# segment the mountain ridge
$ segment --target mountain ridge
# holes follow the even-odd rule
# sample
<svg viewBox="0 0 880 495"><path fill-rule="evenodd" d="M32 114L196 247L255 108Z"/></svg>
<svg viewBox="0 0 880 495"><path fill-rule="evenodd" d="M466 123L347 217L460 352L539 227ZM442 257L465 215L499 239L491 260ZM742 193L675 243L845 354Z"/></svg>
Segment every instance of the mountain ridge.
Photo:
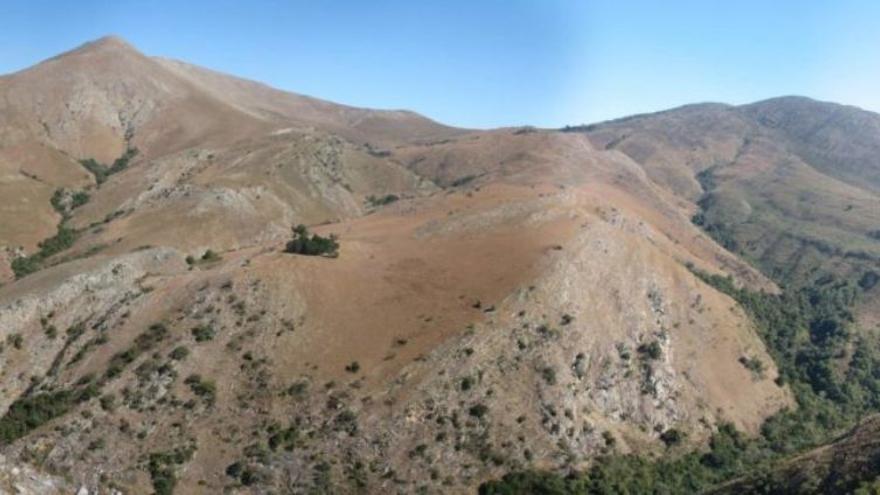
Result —
<svg viewBox="0 0 880 495"><path fill-rule="evenodd" d="M744 112L709 104L561 131L523 127L482 131L451 128L406 112L357 109L296 95L180 62L145 57L118 37L98 40L1 83L0 124L0 242L0 343L0 454L16 462L33 463L90 490L264 493L270 491L469 493L485 481L522 469L582 470L609 456L633 454L656 456L702 448L731 428L744 438L761 438L768 421L799 411L803 387L759 316L777 309L797 284L817 283L818 299L833 288L836 304L858 294L868 303L853 310L851 320L869 321L877 286L853 287L873 269L873 192L850 185L852 167L828 176L820 170L859 153L836 147L815 167L791 150L800 133L768 128ZM302 232L339 243L329 256L306 256L287 247ZM852 323L830 312L797 342L818 342ZM59 66L74 85L57 83Z"/></svg>

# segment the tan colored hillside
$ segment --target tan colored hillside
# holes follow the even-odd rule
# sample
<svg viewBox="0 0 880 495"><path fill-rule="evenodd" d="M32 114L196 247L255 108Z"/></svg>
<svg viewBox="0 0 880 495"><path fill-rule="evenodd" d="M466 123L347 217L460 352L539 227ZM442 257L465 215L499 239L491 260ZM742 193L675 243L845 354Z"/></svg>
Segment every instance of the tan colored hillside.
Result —
<svg viewBox="0 0 880 495"><path fill-rule="evenodd" d="M660 433L674 429L688 433L687 441L699 446L721 420L754 435L764 418L793 403L788 390L775 384L776 369L746 314L734 301L697 279L685 265L731 275L751 288L775 291L775 285L690 223L699 193L691 176L601 144L591 135L522 129L463 132L410 113L355 109L298 96L177 62L146 57L117 38L95 42L0 80L0 237L8 260L54 234L62 218L49 202L57 188L89 193L88 201L74 208L64 195L65 226L77 232L73 245L40 261L39 269L0 288L0 413L0 453L14 461L89 489L147 493L173 479L177 493L368 492L468 493L486 479L523 467L581 468L602 452L660 452ZM301 222L320 235L338 234L341 245L337 259L283 253L292 226ZM133 146L139 150L127 166L100 183L77 160L93 158L108 165ZM762 362L766 371L755 374L740 363L743 358ZM719 157L736 146L719 137ZM198 260L210 248L220 259ZM36 421L21 411L47 413Z"/></svg>

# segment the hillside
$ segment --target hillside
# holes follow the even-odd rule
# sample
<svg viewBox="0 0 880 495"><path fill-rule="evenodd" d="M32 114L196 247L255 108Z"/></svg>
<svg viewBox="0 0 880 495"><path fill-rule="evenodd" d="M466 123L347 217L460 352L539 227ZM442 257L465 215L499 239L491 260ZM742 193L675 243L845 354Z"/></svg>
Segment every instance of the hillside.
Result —
<svg viewBox="0 0 880 495"><path fill-rule="evenodd" d="M654 459L704 448L726 433L762 439L770 420L784 433L791 415L813 411L801 406L811 383L781 350L819 320L842 330L870 320L877 289L870 282L880 244L870 233L880 227L872 161L854 167L850 161L874 155L869 133L844 147L846 134L877 117L854 109L788 99L741 107L702 105L565 131L519 128L476 131L447 127L410 112L357 109L285 92L187 64L145 56L119 38L104 38L0 80L0 282L0 482L18 465L61 493L71 486L131 493L473 493L483 482L521 471L581 472L602 459L632 454ZM284 248L300 223L318 237L339 239L334 256L297 255ZM848 376L856 343L849 334L834 341L834 379ZM820 441L866 410L852 407L835 423L803 441ZM810 130L796 112L821 113L833 110L835 117ZM786 299L819 283L815 298ZM875 383L861 377L847 398Z"/></svg>

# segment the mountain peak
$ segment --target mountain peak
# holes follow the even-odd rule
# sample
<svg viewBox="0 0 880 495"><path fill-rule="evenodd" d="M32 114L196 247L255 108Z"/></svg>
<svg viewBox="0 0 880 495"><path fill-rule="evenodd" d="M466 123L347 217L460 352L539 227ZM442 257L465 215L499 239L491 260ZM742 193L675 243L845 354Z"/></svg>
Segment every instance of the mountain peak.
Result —
<svg viewBox="0 0 880 495"><path fill-rule="evenodd" d="M86 42L74 51L116 50L120 50L138 52L136 48L127 41L121 37L116 35L107 35L92 41Z"/></svg>

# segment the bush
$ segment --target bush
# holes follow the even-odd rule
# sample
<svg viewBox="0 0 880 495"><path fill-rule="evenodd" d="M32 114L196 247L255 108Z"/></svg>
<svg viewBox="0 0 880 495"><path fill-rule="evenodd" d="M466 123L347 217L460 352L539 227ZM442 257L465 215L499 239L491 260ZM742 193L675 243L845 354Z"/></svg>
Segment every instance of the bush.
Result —
<svg viewBox="0 0 880 495"><path fill-rule="evenodd" d="M747 369L757 378L764 378L765 367L764 363L758 358L754 357L748 357L744 356L739 358L739 362Z"/></svg>
<svg viewBox="0 0 880 495"><path fill-rule="evenodd" d="M662 348L657 341L653 341L649 343L644 343L640 345L637 349L640 355L651 360L655 360L659 359L662 355Z"/></svg>
<svg viewBox="0 0 880 495"><path fill-rule="evenodd" d="M293 228L294 238L286 244L285 251L289 253L313 256L317 256L334 257L338 256L338 250L339 246L336 236L331 234L330 237L324 237L314 234L310 236L307 227L301 224Z"/></svg>
<svg viewBox="0 0 880 495"><path fill-rule="evenodd" d="M217 254L217 253L210 249L209 249L207 250L206 250L201 258L202 261L207 262L217 261L221 259L220 255Z"/></svg>
<svg viewBox="0 0 880 495"><path fill-rule="evenodd" d="M74 209L86 204L90 199L89 194L84 191L76 191L71 197L71 208Z"/></svg>
<svg viewBox="0 0 880 495"><path fill-rule="evenodd" d="M373 207L377 207L387 205L395 202L399 200L399 196L392 194L387 194L387 195L379 197L373 195L367 196L366 200L369 205Z"/></svg>
<svg viewBox="0 0 880 495"><path fill-rule="evenodd" d="M215 331L212 326L206 325L199 325L201 326L194 327L191 332L196 342L202 342L206 341L213 340L215 335Z"/></svg>
<svg viewBox="0 0 880 495"><path fill-rule="evenodd" d="M203 380L201 376L197 374L192 374L183 382L188 385L193 392L204 399L210 404L214 404L216 397L216 386L212 381Z"/></svg>
<svg viewBox="0 0 880 495"><path fill-rule="evenodd" d="M192 456L193 452L193 448L179 448L171 452L159 453L150 453L148 460L148 468L153 486L156 495L172 495L177 482L175 471L177 465L181 465L187 462Z"/></svg>
<svg viewBox="0 0 880 495"><path fill-rule="evenodd" d="M476 404L471 406L468 411L470 415L477 418L481 418L485 416L489 412L489 408L483 404Z"/></svg>
<svg viewBox="0 0 880 495"><path fill-rule="evenodd" d="M554 368L548 366L541 369L541 375L545 382L549 385L554 385L557 383L556 372Z"/></svg>
<svg viewBox="0 0 880 495"><path fill-rule="evenodd" d="M243 470L244 466L241 462L235 462L226 467L225 471L226 475L233 478L238 478L241 474Z"/></svg>
<svg viewBox="0 0 880 495"><path fill-rule="evenodd" d="M179 346L173 349L169 355L169 358L178 361L185 359L189 354L189 350L184 346Z"/></svg>
<svg viewBox="0 0 880 495"><path fill-rule="evenodd" d="M685 435L679 430L674 428L670 428L662 433L659 438L667 447L677 445L683 441Z"/></svg>

